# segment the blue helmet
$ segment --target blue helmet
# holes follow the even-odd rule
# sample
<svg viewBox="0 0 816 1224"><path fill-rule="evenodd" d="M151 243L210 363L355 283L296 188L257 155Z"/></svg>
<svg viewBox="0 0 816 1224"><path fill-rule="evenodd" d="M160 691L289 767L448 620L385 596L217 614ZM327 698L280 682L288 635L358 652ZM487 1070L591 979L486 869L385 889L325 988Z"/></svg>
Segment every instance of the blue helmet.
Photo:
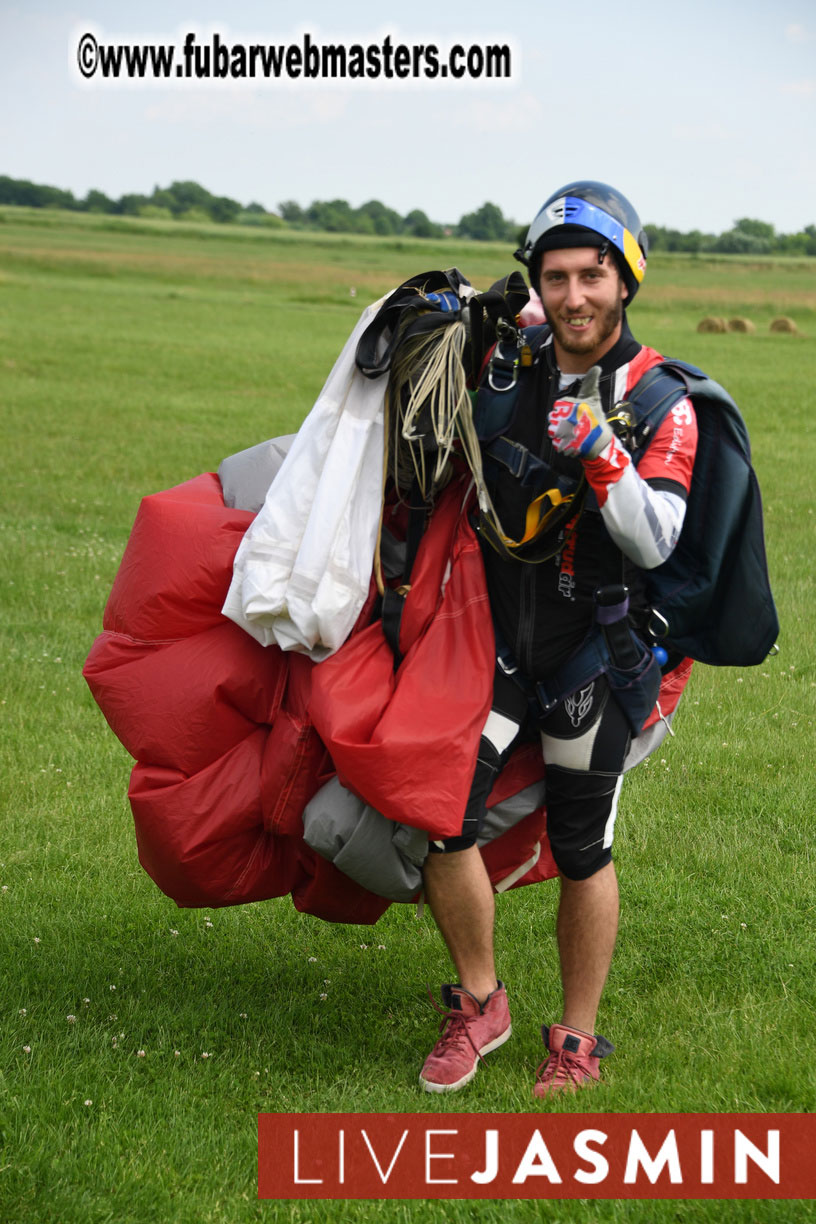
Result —
<svg viewBox="0 0 816 1224"><path fill-rule="evenodd" d="M648 241L637 213L626 197L609 185L595 181L583 180L567 184L548 198L531 224L523 247L516 253L516 257L528 267L531 284L538 290L541 255L545 250L594 245L600 249L600 259L608 251L612 252L628 292L628 301L633 298L645 275L648 249Z"/></svg>

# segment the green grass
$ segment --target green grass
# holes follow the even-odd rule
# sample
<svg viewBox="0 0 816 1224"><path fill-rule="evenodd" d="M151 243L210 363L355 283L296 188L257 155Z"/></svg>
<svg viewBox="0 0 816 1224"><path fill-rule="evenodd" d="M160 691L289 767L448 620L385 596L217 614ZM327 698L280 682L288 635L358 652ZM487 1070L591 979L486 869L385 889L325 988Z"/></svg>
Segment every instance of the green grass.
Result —
<svg viewBox="0 0 816 1224"><path fill-rule="evenodd" d="M514 266L501 246L299 235L4 210L0 212L0 401L3 410L2 619L0 921L0 1220L86 1224L107 1221L387 1220L584 1221L790 1220L815 1218L810 1206L781 1203L257 1203L255 1124L258 1111L447 1111L452 1103L419 1094L415 1078L436 1026L423 989L451 976L431 918L395 905L374 928L332 926L297 914L288 900L211 912L179 911L139 869L126 797L129 764L79 676L141 496L216 467L223 455L298 426L364 304L419 270L456 264L481 288ZM701 365L736 394L748 422L764 494L770 562L783 626L780 656L753 670L697 668L678 717L676 738L629 778L622 803L617 854L622 896L622 933L598 1024L617 1044L600 1095L556 1103L557 1111L812 1111L816 1105L813 813L814 627L813 387L816 383L816 285L813 262L655 257L630 319L640 340ZM553 941L555 887L547 884L501 897L498 907L499 970L512 989L515 1036L455 1102L455 1110L528 1111L533 1071L542 1054L537 1027L560 1007ZM756 335L698 336L695 324L704 313L747 315L758 325ZM772 335L766 326L776 312L794 316L803 335Z"/></svg>

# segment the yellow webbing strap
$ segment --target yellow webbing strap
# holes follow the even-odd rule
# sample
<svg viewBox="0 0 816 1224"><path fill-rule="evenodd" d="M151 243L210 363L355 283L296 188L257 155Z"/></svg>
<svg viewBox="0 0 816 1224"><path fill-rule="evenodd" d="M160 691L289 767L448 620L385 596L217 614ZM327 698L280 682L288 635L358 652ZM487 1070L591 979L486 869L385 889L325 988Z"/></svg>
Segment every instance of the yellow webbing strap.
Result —
<svg viewBox="0 0 816 1224"><path fill-rule="evenodd" d="M554 487L533 500L529 505L526 513L525 532L522 538L516 541L505 535L501 535L502 542L509 548L517 548L533 540L547 527L557 511L563 506L567 506L573 498L573 494L564 495L558 488Z"/></svg>

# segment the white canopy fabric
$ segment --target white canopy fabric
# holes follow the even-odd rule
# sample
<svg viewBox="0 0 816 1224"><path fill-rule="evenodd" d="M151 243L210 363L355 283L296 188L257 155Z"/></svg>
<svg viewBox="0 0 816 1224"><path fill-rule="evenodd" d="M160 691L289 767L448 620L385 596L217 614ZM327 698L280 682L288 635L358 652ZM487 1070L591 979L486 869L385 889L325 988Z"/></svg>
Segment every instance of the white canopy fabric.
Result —
<svg viewBox="0 0 816 1224"><path fill-rule="evenodd" d="M367 379L355 368L355 353L360 337L385 298L365 309L267 492L264 504L244 536L235 558L232 581L222 612L262 644L302 652L317 662L336 651L350 635L368 593L379 526L383 489L384 405L387 378Z"/></svg>

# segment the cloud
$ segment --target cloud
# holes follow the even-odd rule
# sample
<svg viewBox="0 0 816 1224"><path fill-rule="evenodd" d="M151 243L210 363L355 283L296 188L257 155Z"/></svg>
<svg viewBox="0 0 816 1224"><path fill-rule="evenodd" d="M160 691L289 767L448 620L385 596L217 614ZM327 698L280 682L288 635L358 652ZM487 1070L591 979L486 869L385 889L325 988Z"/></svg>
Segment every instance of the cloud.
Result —
<svg viewBox="0 0 816 1224"><path fill-rule="evenodd" d="M798 23L790 23L785 28L785 36L788 41L797 44L802 44L808 42L810 38L810 33L804 26Z"/></svg>
<svg viewBox="0 0 816 1224"><path fill-rule="evenodd" d="M795 81L786 82L779 87L783 94L799 98L811 98L816 96L816 79L812 78Z"/></svg>

